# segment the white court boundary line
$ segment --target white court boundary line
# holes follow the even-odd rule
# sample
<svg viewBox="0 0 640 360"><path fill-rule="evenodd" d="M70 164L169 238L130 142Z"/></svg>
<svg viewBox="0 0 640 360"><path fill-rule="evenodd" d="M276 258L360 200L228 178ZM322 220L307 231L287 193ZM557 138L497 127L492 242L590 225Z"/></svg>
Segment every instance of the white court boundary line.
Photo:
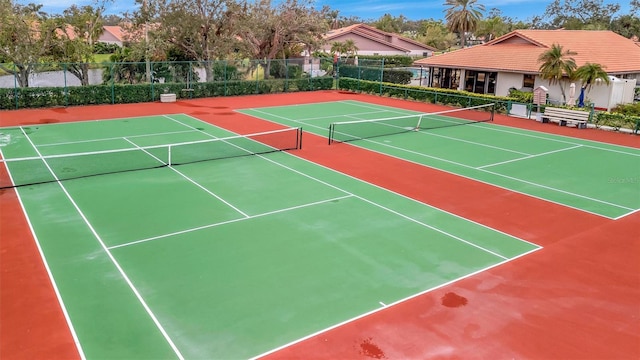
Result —
<svg viewBox="0 0 640 360"><path fill-rule="evenodd" d="M82 360L86 359L85 355L67 309L60 292L43 250L30 218L24 205L22 198L18 189L14 188L18 200L37 248L42 262L45 268L59 305L61 309L79 355ZM11 174L6 163L5 164L5 168L12 184L15 184ZM1 146L0 148L0 157L4 158Z"/></svg>
<svg viewBox="0 0 640 360"><path fill-rule="evenodd" d="M28 140L39 157L43 158L44 163L56 180L61 189L64 193L85 223L90 231L94 236L106 254L118 271L138 300L176 355L181 360L185 359L179 350L164 328L150 308L142 296L121 266L115 258L93 226L68 191L62 182L57 177L46 161L43 156L21 126L22 130L27 140Z"/></svg>
<svg viewBox="0 0 640 360"><path fill-rule="evenodd" d="M614 207L631 211L614 218L553 200L545 198L496 184L450 171L437 167L427 165L375 150L370 149L356 144L350 143L351 146L355 146L366 150L375 152L419 165L425 166L458 176L483 183L517 193L588 213L602 217L616 220L629 215L639 210L616 204L606 202L606 201L589 197L521 179L483 169L482 167L475 167L430 155L420 153L407 149L397 147L370 139L362 139L362 140L384 146L426 157L436 160L467 168L482 171L497 176L520 182L549 190L558 192ZM479 126L484 129L507 132L517 135L530 136L536 138L569 144L575 146L572 148L581 147L588 147L600 150L609 150L615 152L636 156L635 154L624 152L588 145L553 139L497 129L489 127ZM302 123L297 120L254 109L252 111L291 122ZM326 130L324 127L307 124L315 128ZM472 126L483 124L483 123L468 124ZM420 132L420 134L431 135L427 132ZM501 126L503 125L490 124L493 126ZM613 146L620 146L613 144L606 144ZM570 148L563 148L562 150L567 150ZM591 140L585 140L586 143Z"/></svg>
<svg viewBox="0 0 640 360"><path fill-rule="evenodd" d="M520 254L514 257L510 258L488 251L493 255L503 259L502 261L452 280L409 296L389 304L380 304L381 307L357 316L288 343L251 358L256 359L278 351L333 329L344 325L399 304L432 291L446 286L466 278L471 277L537 251L544 248L541 246L495 229L428 204L423 203L419 201L360 179L299 157L291 153L285 153L288 155L303 161L347 177L388 192L398 196L465 221L501 234L513 239L530 245L535 247L531 250ZM424 224L417 220L351 193L297 170L260 155L256 155L268 161L326 185L337 189L352 195L346 197L353 197L370 204L391 212L408 220L424 225ZM452 236L446 232L427 225L427 227L460 241L460 239ZM464 240L462 241L474 247L485 250L481 247ZM202 120L183 114L183 115L203 122Z"/></svg>
<svg viewBox="0 0 640 360"><path fill-rule="evenodd" d="M629 153L613 149L609 149L605 147L600 147L589 144L590 143L619 147L639 151L640 149L622 145L614 144L593 140L574 138L569 136L557 134L551 134L535 130L521 129L499 124L491 123L492 126L487 126L482 122L468 124L470 125L479 127L485 130L503 132L515 135L535 138L548 141L559 142L571 145L581 145L585 147L595 148L599 150L615 152L635 156L640 156L640 153ZM378 106L391 109L395 109L393 107L389 107L382 105L370 106L371 104L360 102L356 100L346 100L354 105L373 109L378 108ZM399 111L395 112L399 114L406 114L406 113ZM584 144L575 141L577 140L584 142ZM556 137L560 138L568 140L555 139ZM516 129L523 132L514 131L513 129ZM410 111L419 112L412 110L406 110Z"/></svg>
<svg viewBox="0 0 640 360"><path fill-rule="evenodd" d="M341 172L299 157L291 153L285 152L285 154L314 165L357 181L390 193L403 198L454 217L501 234L516 240L535 246L540 246L533 243L516 237L485 225L463 217L429 204L424 203L404 195L377 185ZM346 194L349 194L364 201L386 209L384 206L378 205L370 201L334 185L287 166L278 162L260 155L255 155L257 156L293 172L335 189ZM205 123L211 126L216 126L185 114L183 115ZM437 229L433 229L440 232L441 230ZM406 216L404 217L411 218Z"/></svg>
<svg viewBox="0 0 640 360"><path fill-rule="evenodd" d="M380 312L428 293L481 273L513 261L542 249L541 247L540 247L521 254L517 256L478 270L461 277L454 279L401 299L389 304L380 303L380 307L370 311L346 320L303 337L273 349L250 358L252 360L258 359L274 353L329 331L353 322L371 315Z"/></svg>

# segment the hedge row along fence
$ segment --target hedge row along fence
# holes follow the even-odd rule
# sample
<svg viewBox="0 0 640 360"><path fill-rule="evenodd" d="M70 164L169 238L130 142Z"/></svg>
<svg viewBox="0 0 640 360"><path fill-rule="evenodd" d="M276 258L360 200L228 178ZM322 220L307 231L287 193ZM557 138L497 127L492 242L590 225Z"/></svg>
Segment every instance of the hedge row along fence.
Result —
<svg viewBox="0 0 640 360"><path fill-rule="evenodd" d="M340 65L338 73L340 78L352 78L373 81L379 82L382 73L382 82L398 84L410 84L413 75L411 71L382 68L348 65Z"/></svg>
<svg viewBox="0 0 640 360"><path fill-rule="evenodd" d="M330 77L318 77L314 78L288 79L277 79L253 81L229 81L194 83L187 89L184 83L166 83L120 84L96 85L64 87L45 87L0 89L0 109L23 108L31 108L86 105L149 102L159 100L161 94L168 93L174 93L178 99L185 98L197 98L221 96L230 96L287 92L321 90L333 88L334 79Z"/></svg>
<svg viewBox="0 0 640 360"><path fill-rule="evenodd" d="M516 102L509 98L463 92L455 90L426 88L411 86L398 85L389 83L369 81L360 79L340 78L338 84L340 89L386 96L427 102L437 104L448 105L462 107L470 107L492 103L496 103L496 111L507 113L511 110L511 106Z"/></svg>
<svg viewBox="0 0 640 360"><path fill-rule="evenodd" d="M469 107L491 103L496 103L496 111L510 115L515 105L520 105L526 107L526 113L531 114L538 111L538 106L531 103L522 102L517 98L494 96L447 89L439 89L400 85L354 78L340 78L337 86L341 89L352 91L426 102L459 107ZM591 108L584 108L584 111L593 113L590 121L597 127L607 126L617 130L624 128L633 130L637 134L640 129L640 117L622 114L595 111ZM539 111L544 112L545 106L541 105Z"/></svg>

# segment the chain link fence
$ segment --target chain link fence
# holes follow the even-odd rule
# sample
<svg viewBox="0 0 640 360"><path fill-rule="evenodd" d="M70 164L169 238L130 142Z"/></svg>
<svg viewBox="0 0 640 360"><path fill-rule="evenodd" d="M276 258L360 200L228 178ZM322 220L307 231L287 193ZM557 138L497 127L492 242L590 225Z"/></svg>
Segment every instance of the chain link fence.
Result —
<svg viewBox="0 0 640 360"><path fill-rule="evenodd" d="M334 71L331 62L321 58L300 58L298 59L213 61L141 62L80 63L0 64L0 109L11 109L43 107L146 102L159 100L161 94L172 93L179 99L283 92L306 91L332 88Z"/></svg>

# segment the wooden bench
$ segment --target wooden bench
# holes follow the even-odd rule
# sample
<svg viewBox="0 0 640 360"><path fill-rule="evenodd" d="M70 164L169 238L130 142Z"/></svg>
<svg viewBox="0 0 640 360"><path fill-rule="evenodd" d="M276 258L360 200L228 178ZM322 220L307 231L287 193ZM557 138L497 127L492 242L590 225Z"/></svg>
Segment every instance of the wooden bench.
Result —
<svg viewBox="0 0 640 360"><path fill-rule="evenodd" d="M578 128L586 128L590 117L590 112L578 110L573 110L561 108L546 107L544 112L542 116L543 122L550 122L548 121L557 122L561 126L566 126L569 124L574 124Z"/></svg>

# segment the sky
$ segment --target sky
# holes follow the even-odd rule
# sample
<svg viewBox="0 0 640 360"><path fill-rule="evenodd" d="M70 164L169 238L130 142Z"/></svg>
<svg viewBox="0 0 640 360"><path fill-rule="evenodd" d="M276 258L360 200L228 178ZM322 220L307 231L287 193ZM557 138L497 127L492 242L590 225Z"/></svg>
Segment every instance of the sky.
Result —
<svg viewBox="0 0 640 360"><path fill-rule="evenodd" d="M315 4L319 8L326 4L334 10L339 10L339 15L346 17L357 16L364 20L375 20L386 14L396 16L402 15L411 20L428 19L443 19L445 8L444 4L445 0L408 0L404 1L382 0L315 0ZM511 18L525 21L537 15L542 16L552 0L478 0L478 3L483 4L487 12L493 8L501 9L502 14ZM43 10L51 14L60 13L74 3L79 6L92 4L93 0L17 0L18 3L24 4L29 3L44 4ZM125 12L135 10L137 6L134 0L115 0L107 5L107 14L121 14ZM629 0L604 0L604 4L617 3L623 7L620 13L628 13L629 5Z"/></svg>

